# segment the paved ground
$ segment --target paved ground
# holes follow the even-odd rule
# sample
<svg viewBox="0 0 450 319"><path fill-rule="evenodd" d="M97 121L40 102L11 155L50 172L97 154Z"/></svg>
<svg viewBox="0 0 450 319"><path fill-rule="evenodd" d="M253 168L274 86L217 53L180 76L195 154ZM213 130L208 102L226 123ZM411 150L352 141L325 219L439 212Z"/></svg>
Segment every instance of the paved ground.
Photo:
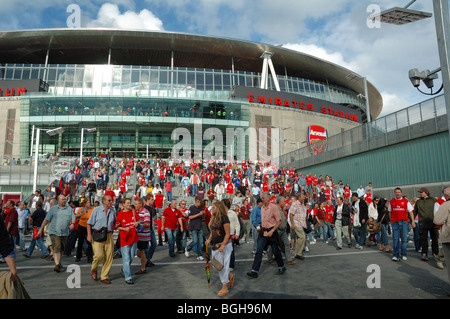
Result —
<svg viewBox="0 0 450 319"><path fill-rule="evenodd" d="M345 247L337 252L334 242L326 243L319 241L314 245L309 245L310 251L305 254L305 259L289 266L286 273L280 276L275 275L277 267L267 264L264 257L259 278L253 279L245 275L251 268L253 257L251 253L252 243L242 245L236 248L236 277L235 284L228 295L221 300L254 299L265 300L276 299L419 299L447 299L447 291L450 291L446 270L437 269L435 261L431 258L428 262L421 261L419 254L414 251L412 244L408 244L408 261L393 262L389 253L379 251L374 247L366 247L362 250ZM197 261L195 257L188 258L182 253L173 258L168 256L168 246L157 247L153 260L156 266L148 269L148 274L135 276L135 285L127 285L121 275L121 259L115 259L111 272L112 285L107 285L93 281L90 277L90 266L84 257L80 263L75 263L75 258L63 256L62 263L66 271L71 264L79 266L81 277L81 288L69 288L67 284L73 274L68 272L54 273L53 263L40 258L41 252L36 249L31 259L26 259L21 251L17 252L17 263L19 275L32 299L56 299L60 298L95 299L105 298L124 299L144 298L149 299L177 299L176 303L181 303L185 300L203 299L214 300L220 299L216 294L220 287L217 271L211 269L211 288L208 289L204 269L205 261ZM135 257L132 268L133 272L139 270L139 259ZM0 271L7 271L6 264L0 264ZM369 288L368 284L379 284L379 288ZM378 280L373 279L379 274Z"/></svg>

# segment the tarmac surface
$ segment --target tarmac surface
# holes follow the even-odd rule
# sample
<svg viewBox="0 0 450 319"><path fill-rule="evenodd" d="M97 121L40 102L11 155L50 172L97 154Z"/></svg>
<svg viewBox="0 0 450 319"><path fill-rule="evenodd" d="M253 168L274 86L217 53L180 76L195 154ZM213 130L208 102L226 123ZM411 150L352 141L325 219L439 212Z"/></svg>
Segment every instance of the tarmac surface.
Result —
<svg viewBox="0 0 450 319"><path fill-rule="evenodd" d="M408 244L408 261L391 261L392 253L379 251L377 247L365 247L361 250L347 247L344 238L342 250L336 250L336 242L331 240L328 244L318 239L317 244L308 244L309 252L304 252L305 260L299 260L293 265L287 265L287 271L282 275L276 275L277 266L267 264L267 256L264 256L258 279L251 278L245 274L251 270L253 259L252 251L253 243L243 243L235 248L236 263L234 285L227 296L221 297L216 296L221 287L217 271L211 265L211 288L208 287L205 271L205 261L198 261L194 255L188 258L183 254L178 254L174 257L168 257L168 245L158 246L152 260L155 266L148 268L146 274L134 275L134 285L127 284L121 274L121 258L114 259L110 275L111 284L107 285L90 278L90 266L84 256L80 262L75 262L74 256L62 256L63 271L59 274L53 271L54 262L41 259L42 254L37 247L31 258L25 258L22 251L17 247L16 260L19 276L32 299L151 299L155 300L172 299L171 306L185 306L187 302L222 300L226 302L250 300L264 302L273 300L312 299L356 299L363 300L386 299L448 299L447 293L450 289L446 269L438 269L432 256L427 262L421 260L420 254L414 250L413 244ZM140 258L133 259L132 272L139 270ZM7 264L0 264L0 271L8 271Z"/></svg>

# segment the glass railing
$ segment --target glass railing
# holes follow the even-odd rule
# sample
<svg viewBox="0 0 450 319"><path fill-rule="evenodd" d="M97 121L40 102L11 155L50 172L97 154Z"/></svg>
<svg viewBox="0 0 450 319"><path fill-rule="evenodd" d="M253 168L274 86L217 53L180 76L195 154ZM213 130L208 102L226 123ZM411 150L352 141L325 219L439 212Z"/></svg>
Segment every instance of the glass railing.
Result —
<svg viewBox="0 0 450 319"><path fill-rule="evenodd" d="M301 168L319 164L329 161L401 142L420 137L442 132L448 130L445 101L444 94L411 106L407 108L377 119L328 138L326 151L320 154L314 155L309 146L304 147L283 155L278 159L277 163L282 166L293 166Z"/></svg>
<svg viewBox="0 0 450 319"><path fill-rule="evenodd" d="M60 96L77 95L116 96L139 96L162 97L212 98L229 99L229 90L236 85L251 87L260 87L261 74L253 72L222 70L218 69L214 70L199 68L172 68L164 66L93 65L68 65L51 64L47 66L40 64L27 65L21 64L4 64L4 79L31 79L42 78L49 86L49 93ZM281 91L293 93L326 100L336 103L353 104L365 109L365 102L359 99L356 93L348 89L334 85L311 80L283 75L278 75ZM269 76L269 90L275 90L275 85Z"/></svg>
<svg viewBox="0 0 450 319"><path fill-rule="evenodd" d="M0 155L0 185L4 186L9 185L29 185L33 184L34 178L34 158L29 156L25 157L10 155ZM39 155L37 181L37 185L42 187L43 185L47 186L53 181L65 176L70 170L74 168L76 157L54 157L47 154Z"/></svg>

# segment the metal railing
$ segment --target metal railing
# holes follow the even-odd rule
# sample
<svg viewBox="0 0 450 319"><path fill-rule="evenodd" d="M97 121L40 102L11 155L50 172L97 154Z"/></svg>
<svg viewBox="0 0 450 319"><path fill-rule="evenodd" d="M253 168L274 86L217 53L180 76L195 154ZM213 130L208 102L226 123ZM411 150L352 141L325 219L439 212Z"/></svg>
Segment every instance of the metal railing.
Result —
<svg viewBox="0 0 450 319"><path fill-rule="evenodd" d="M34 159L30 157L23 157L11 155L0 155L0 186L13 185L32 185L34 177ZM38 164L37 185L48 185L57 178L58 180L74 167L74 162L75 158L71 157L60 157L56 158L44 156L40 156L39 159Z"/></svg>
<svg viewBox="0 0 450 319"><path fill-rule="evenodd" d="M304 147L283 155L280 157L278 162L280 166L292 166L298 168L302 168L319 164L333 160L387 146L413 139L446 131L448 130L447 117L444 94L411 106L407 108L377 119L371 122L343 132L327 138L327 150L320 154L314 155L309 146Z"/></svg>

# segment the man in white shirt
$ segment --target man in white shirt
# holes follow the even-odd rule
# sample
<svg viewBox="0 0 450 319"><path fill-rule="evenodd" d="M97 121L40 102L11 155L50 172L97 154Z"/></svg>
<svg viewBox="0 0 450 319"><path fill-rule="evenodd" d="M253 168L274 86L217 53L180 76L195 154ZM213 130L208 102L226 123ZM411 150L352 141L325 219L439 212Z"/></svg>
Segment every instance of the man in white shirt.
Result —
<svg viewBox="0 0 450 319"><path fill-rule="evenodd" d="M221 201L225 192L225 188L222 181L220 180L218 184L215 186L214 190L216 194L216 199L220 201Z"/></svg>
<svg viewBox="0 0 450 319"><path fill-rule="evenodd" d="M253 183L252 192L253 197L255 200L259 198L261 190L256 184L257 183Z"/></svg>
<svg viewBox="0 0 450 319"><path fill-rule="evenodd" d="M362 185L360 185L360 186L357 190L358 197L360 198L364 196L365 195L365 191Z"/></svg>
<svg viewBox="0 0 450 319"><path fill-rule="evenodd" d="M143 184L145 185L141 185L137 191L136 194L137 195L141 198L145 198L146 197L148 188L147 185Z"/></svg>
<svg viewBox="0 0 450 319"><path fill-rule="evenodd" d="M154 196L158 194L158 192L162 192L161 193L163 192L159 184L157 184L153 189L152 193Z"/></svg>
<svg viewBox="0 0 450 319"><path fill-rule="evenodd" d="M19 240L19 245L21 250L25 252L25 243L23 239L24 237L24 233L26 226L26 220L31 213L30 212L26 206L23 201L21 201L17 203L17 205L16 210L18 214L18 220Z"/></svg>
<svg viewBox="0 0 450 319"><path fill-rule="evenodd" d="M344 206L343 197L337 197L337 204L334 211L333 220L336 229L337 235L336 234L337 241L337 245L336 249L338 250L342 249L342 233L345 237L349 248L351 247L351 240L349 235L348 224L349 226L350 216L349 208L346 204Z"/></svg>

